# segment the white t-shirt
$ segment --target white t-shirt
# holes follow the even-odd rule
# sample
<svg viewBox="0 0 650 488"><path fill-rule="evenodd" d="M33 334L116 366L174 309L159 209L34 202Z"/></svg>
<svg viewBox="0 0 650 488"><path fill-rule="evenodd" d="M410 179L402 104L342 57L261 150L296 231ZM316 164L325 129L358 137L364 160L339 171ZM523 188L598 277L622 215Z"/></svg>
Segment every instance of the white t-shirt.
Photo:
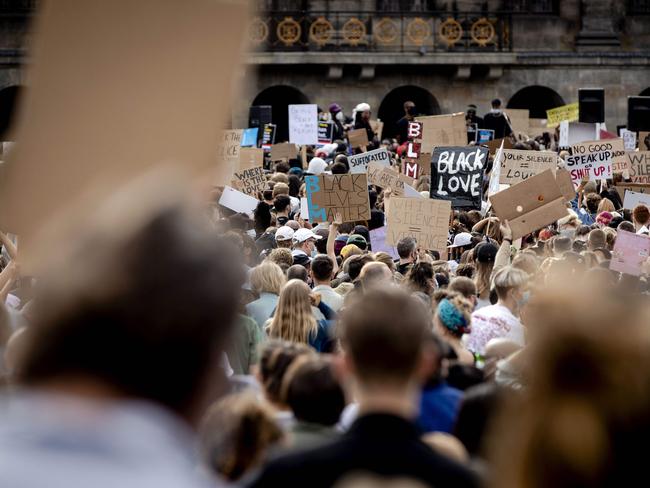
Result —
<svg viewBox="0 0 650 488"><path fill-rule="evenodd" d="M485 354L485 347L490 340L497 338L505 338L511 340L523 347L525 344L524 329L519 319L512 314L509 309L504 306L499 304L495 304L477 310L472 315L471 333L463 335L463 342L470 351L481 354Z"/></svg>

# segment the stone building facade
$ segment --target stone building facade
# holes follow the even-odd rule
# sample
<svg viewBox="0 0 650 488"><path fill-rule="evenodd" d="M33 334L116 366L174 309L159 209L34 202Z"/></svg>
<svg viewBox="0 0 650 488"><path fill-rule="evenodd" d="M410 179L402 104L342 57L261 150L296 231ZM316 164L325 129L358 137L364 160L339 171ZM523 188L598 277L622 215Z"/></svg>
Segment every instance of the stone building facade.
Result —
<svg viewBox="0 0 650 488"><path fill-rule="evenodd" d="M532 117L543 118L546 109L575 101L580 87L604 87L606 99L606 123L610 129L626 123L628 95L650 94L650 0L258 0L248 34L252 43L245 70L236 74L238 88L245 87L233 111L233 127L247 127L251 105L270 105L280 138L285 131L288 103L316 103L323 108L336 101L348 115L357 103L368 102L375 116L385 121L387 132L401 115L403 101L413 100L423 115L464 111L468 103L479 105L479 116L489 110L489 101L497 96L510 108L529 108ZM25 80L22 67L28 60L25 48L36 0L0 0L0 109Z"/></svg>

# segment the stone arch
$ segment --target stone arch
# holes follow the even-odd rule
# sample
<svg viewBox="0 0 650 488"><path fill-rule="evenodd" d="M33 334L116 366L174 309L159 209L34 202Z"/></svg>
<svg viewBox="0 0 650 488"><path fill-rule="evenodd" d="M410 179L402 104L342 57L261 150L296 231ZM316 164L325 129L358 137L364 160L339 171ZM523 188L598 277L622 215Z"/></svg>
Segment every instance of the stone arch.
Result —
<svg viewBox="0 0 650 488"><path fill-rule="evenodd" d="M530 112L530 118L536 118L545 119L547 110L566 104L562 97L554 90L544 86L535 85L523 88L516 92L510 99L507 104L507 108L518 109L528 109Z"/></svg>
<svg viewBox="0 0 650 488"><path fill-rule="evenodd" d="M7 136L15 120L15 115L18 101L23 89L20 85L11 85L0 90L0 141L7 140Z"/></svg>
<svg viewBox="0 0 650 488"><path fill-rule="evenodd" d="M390 91L383 99L380 105L376 116L384 122L383 137L395 137L397 133L397 123L404 115L404 103L408 101L415 103L417 113L421 115L435 115L440 114L440 107L438 102L434 96L427 90L418 86L412 85L404 85L396 88Z"/></svg>
<svg viewBox="0 0 650 488"><path fill-rule="evenodd" d="M272 107L272 122L277 125L276 134L276 142L287 141L289 136L288 129L288 105L293 104L306 104L310 103L308 97L298 89L287 85L275 85L265 89L258 94L252 102L252 106L263 105L268 105Z"/></svg>

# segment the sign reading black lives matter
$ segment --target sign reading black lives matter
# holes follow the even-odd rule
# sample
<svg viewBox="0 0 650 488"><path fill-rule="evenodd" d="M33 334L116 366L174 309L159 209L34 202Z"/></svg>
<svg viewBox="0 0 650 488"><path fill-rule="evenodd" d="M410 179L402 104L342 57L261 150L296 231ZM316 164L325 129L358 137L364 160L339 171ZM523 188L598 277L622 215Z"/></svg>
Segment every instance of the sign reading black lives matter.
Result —
<svg viewBox="0 0 650 488"><path fill-rule="evenodd" d="M435 199L450 200L454 208L481 209L483 176L487 162L489 151L487 147L467 146L465 147L436 147L433 152L431 166L431 185L430 196Z"/></svg>
<svg viewBox="0 0 650 488"><path fill-rule="evenodd" d="M385 148L375 150L348 157L348 160L351 174L355 174L366 173L369 163L373 162L381 165L385 167L390 167L391 158L389 153Z"/></svg>

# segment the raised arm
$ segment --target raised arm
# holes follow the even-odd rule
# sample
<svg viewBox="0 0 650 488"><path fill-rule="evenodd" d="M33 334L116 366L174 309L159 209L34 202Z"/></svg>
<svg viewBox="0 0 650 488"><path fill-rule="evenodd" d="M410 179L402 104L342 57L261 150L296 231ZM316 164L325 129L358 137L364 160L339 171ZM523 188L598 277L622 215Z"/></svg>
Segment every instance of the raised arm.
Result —
<svg viewBox="0 0 650 488"><path fill-rule="evenodd" d="M510 256L512 241L512 230L507 220L503 220L500 225L500 229L503 236L502 242L496 255L493 271L494 272L499 269L510 264Z"/></svg>
<svg viewBox="0 0 650 488"><path fill-rule="evenodd" d="M338 232L339 227L342 222L342 215L339 213L337 213L333 222L330 223L329 230L328 238L326 248L327 254L333 261L334 266L333 273L335 276L339 269L335 251L335 242Z"/></svg>
<svg viewBox="0 0 650 488"><path fill-rule="evenodd" d="M4 246L12 260L16 260L17 256L17 248L8 236L4 233L0 231L0 241Z"/></svg>

